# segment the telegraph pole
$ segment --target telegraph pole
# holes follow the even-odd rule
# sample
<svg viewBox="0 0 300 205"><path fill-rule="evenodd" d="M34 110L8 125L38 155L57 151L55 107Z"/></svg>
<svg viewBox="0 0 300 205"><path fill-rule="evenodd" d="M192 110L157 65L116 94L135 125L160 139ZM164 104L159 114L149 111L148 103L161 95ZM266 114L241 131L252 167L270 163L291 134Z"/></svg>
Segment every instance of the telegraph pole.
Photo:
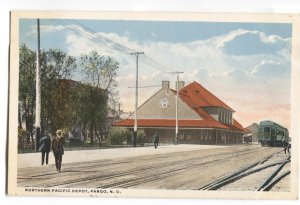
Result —
<svg viewBox="0 0 300 205"><path fill-rule="evenodd" d="M175 100L176 104L175 104L176 106L176 122L175 133L174 144L178 144L178 101L179 85L179 74L181 74L184 72L175 71L177 72L172 72L172 74L176 74L177 81L176 84L176 102Z"/></svg>
<svg viewBox="0 0 300 205"><path fill-rule="evenodd" d="M40 122L41 120L40 116L41 112L41 104L40 79L40 19L37 19L37 43L36 62L36 104L35 123L35 150L38 151L40 136L41 138L41 126Z"/></svg>
<svg viewBox="0 0 300 205"><path fill-rule="evenodd" d="M135 112L134 129L134 133L133 146L136 147L137 135L137 119L138 115L137 117L138 101L138 59L139 55L144 54L144 52L133 52L135 53L130 53L130 55L136 55L136 80L135 97Z"/></svg>
<svg viewBox="0 0 300 205"><path fill-rule="evenodd" d="M122 119L121 118L121 103L119 103L118 106L118 120Z"/></svg>

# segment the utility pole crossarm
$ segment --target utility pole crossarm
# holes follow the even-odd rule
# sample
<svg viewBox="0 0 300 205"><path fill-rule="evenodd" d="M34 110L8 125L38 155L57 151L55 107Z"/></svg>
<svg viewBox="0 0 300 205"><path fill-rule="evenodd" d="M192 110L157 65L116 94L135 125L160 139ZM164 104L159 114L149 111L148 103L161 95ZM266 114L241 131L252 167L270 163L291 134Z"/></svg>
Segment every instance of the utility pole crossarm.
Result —
<svg viewBox="0 0 300 205"><path fill-rule="evenodd" d="M140 55L145 53L143 52L132 52L134 53L130 53L130 55Z"/></svg>

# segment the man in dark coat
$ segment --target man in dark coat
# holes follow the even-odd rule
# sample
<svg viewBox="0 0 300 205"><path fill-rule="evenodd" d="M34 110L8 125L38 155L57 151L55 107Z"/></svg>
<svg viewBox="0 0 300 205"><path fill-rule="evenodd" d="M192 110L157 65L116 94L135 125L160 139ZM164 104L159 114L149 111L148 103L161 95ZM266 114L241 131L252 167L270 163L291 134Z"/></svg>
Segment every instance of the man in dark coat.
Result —
<svg viewBox="0 0 300 205"><path fill-rule="evenodd" d="M64 155L64 140L62 136L61 130L57 130L56 135L56 136L52 141L52 149L54 154L55 160L56 170L60 172L61 168L62 158L63 153Z"/></svg>
<svg viewBox="0 0 300 205"><path fill-rule="evenodd" d="M44 163L45 160L46 162L46 166L48 163L49 154L51 145L51 140L49 134L46 132L45 136L40 139L40 143L38 144L40 144L39 151L43 152L42 153L42 166ZM45 159L46 156L46 161Z"/></svg>
<svg viewBox="0 0 300 205"><path fill-rule="evenodd" d="M159 141L159 137L156 131L153 137L153 139L155 150L158 146Z"/></svg>

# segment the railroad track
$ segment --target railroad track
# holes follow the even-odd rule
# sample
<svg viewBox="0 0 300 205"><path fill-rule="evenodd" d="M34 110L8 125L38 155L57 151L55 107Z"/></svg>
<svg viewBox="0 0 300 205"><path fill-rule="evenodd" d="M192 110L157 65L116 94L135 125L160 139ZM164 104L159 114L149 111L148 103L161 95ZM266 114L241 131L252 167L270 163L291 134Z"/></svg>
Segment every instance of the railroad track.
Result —
<svg viewBox="0 0 300 205"><path fill-rule="evenodd" d="M187 160L183 160L176 163L180 163L185 162L184 165L177 168L164 170L163 172L157 172L155 169L154 172L147 170L148 172L145 176L144 172L145 170L138 170L138 171L133 174L136 174L143 173L143 175L139 177L137 177L133 179L123 180L119 182L109 184L102 186L96 187L99 188L127 188L139 185L139 184L148 183L146 182L156 181L163 178L174 175L189 169L195 169L202 166L211 164L221 162L229 158L227 157L232 156L232 153L221 153L219 154L207 157L202 157L202 158L197 157ZM250 150L244 150L240 152L237 154L239 157L243 156L248 155L254 152L257 152L256 148L255 150L248 151ZM213 159L216 157L220 157L221 158ZM162 167L166 166L166 164L165 164L160 167ZM201 160L205 159L205 161L201 161Z"/></svg>
<svg viewBox="0 0 300 205"><path fill-rule="evenodd" d="M290 161L291 156L290 155L281 163L280 163L273 173L261 184L257 190L258 191L267 191L271 190L272 187L282 179L288 175L289 173L290 175L290 170L288 170L284 172L279 175L278 175L281 171L284 166Z"/></svg>
<svg viewBox="0 0 300 205"><path fill-rule="evenodd" d="M164 163L154 164L150 168L148 164L141 167L132 169L121 173L117 172L116 174L111 173L104 176L100 176L96 172L95 175L87 177L80 179L80 182L76 181L67 183L62 186L67 187L71 187L89 183L94 181L96 183L101 180L107 179L111 179L113 182L104 183L99 186L96 186L96 188L128 188L142 184L163 179L167 177L181 173L191 169L196 169L205 165L221 162L227 159L233 155L233 153L218 153L218 154L202 157L203 158L196 157L185 159L173 161L168 161ZM268 148L256 148L258 149L236 151L234 155L241 157L246 156L252 153L255 153L259 151L268 150ZM129 176L134 176L127 179L119 178Z"/></svg>
<svg viewBox="0 0 300 205"><path fill-rule="evenodd" d="M237 181L243 178L253 174L258 173L261 171L275 166L276 168L260 185L256 190L259 191L268 191L278 182L283 178L289 174L290 174L290 170L284 171L282 174L278 175L278 174L282 169L284 166L290 162L290 155L287 156L284 160L271 163L264 165L263 164L282 152L284 151L282 150L278 152L270 155L261 160L259 160L228 174L221 177L216 180L212 181L201 187L197 189L200 190L217 190L221 188Z"/></svg>
<svg viewBox="0 0 300 205"><path fill-rule="evenodd" d="M147 156L109 160L101 160L89 162L65 164L62 172L58 174L48 167L46 171L38 171L35 169L22 169L23 174L18 177L18 186L43 187L59 187L112 188L124 188L141 187L141 185L156 184L163 183L164 180L175 177L175 182L180 179L184 183L188 183L188 181L199 180L198 174L200 170L206 170L210 167L221 166L220 164L226 162L227 164L234 163L234 159L238 159L245 164L245 161L249 160L254 153L260 153L265 155L269 152L269 148L263 147L252 149L238 149L233 152L229 150L215 150L215 154L206 154L206 152L192 152L170 153L166 155ZM181 189L171 181L168 186L172 189ZM26 170L33 172L26 176ZM195 189L191 186L188 186L188 189ZM188 180L182 179L187 176ZM192 173L190 176L186 173ZM49 176L55 175L54 178Z"/></svg>

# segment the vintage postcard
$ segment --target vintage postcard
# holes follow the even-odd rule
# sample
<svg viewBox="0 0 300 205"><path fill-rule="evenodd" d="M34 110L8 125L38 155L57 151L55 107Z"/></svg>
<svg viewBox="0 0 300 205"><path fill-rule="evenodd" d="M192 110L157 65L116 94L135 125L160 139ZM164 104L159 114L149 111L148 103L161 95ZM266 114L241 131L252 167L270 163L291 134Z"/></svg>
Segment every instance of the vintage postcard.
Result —
<svg viewBox="0 0 300 205"><path fill-rule="evenodd" d="M245 14L125 12L64 12L12 11L11 15L8 162L8 195L48 196L129 197L221 199L298 199L299 133L299 108L300 52L300 14Z"/></svg>

